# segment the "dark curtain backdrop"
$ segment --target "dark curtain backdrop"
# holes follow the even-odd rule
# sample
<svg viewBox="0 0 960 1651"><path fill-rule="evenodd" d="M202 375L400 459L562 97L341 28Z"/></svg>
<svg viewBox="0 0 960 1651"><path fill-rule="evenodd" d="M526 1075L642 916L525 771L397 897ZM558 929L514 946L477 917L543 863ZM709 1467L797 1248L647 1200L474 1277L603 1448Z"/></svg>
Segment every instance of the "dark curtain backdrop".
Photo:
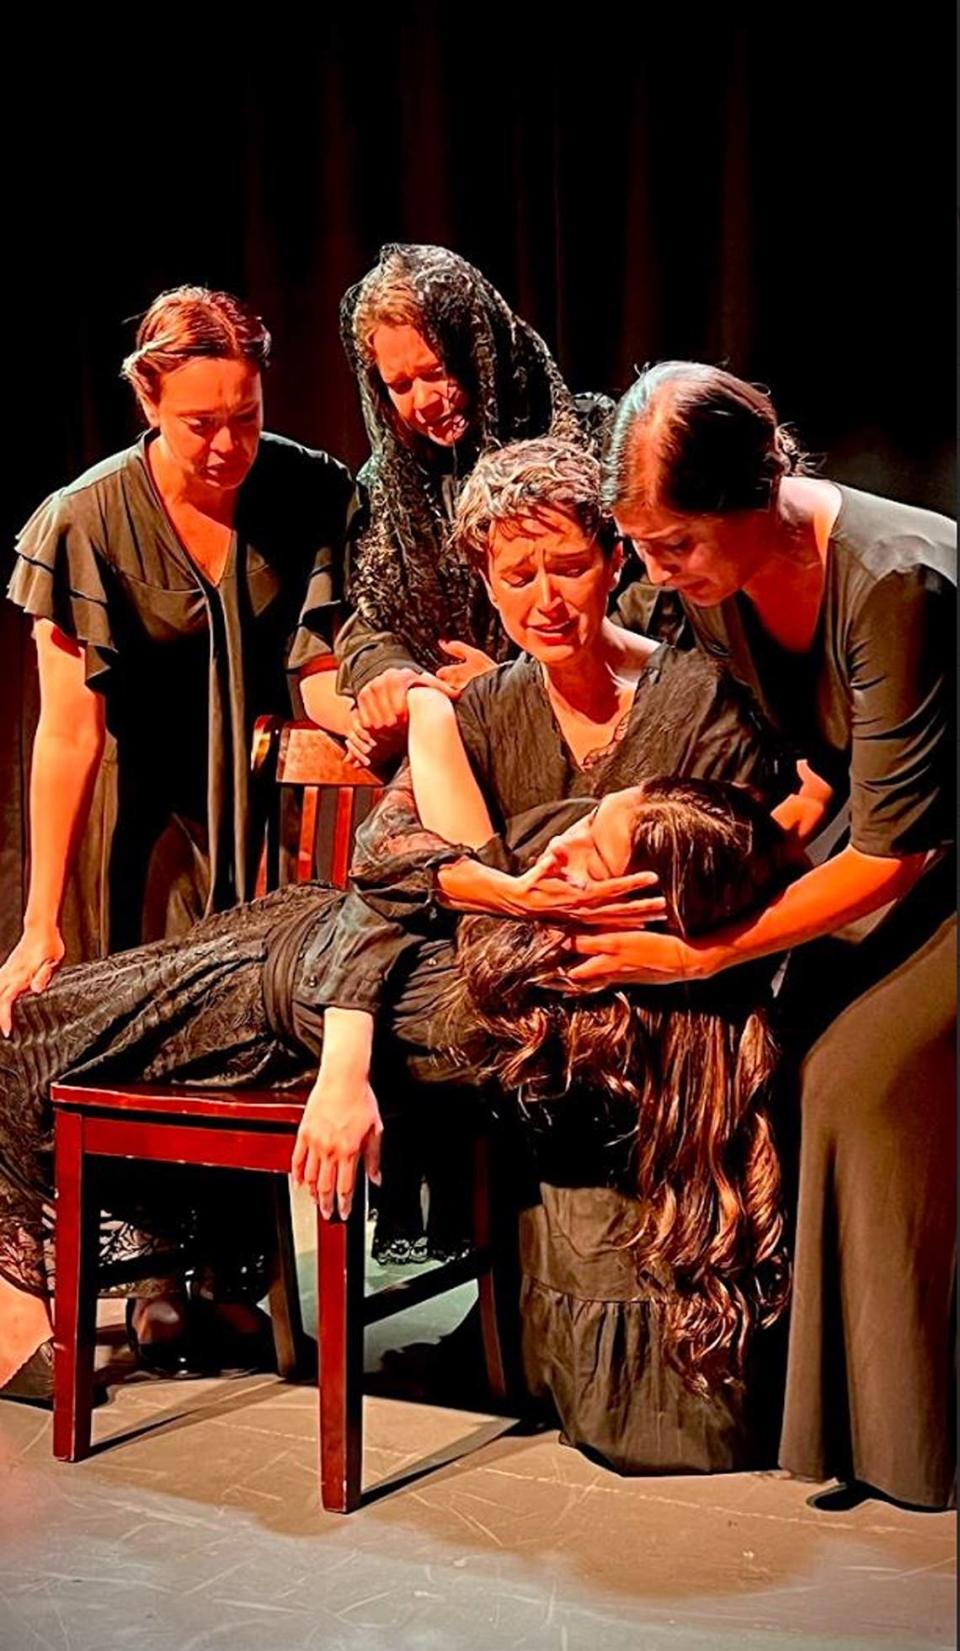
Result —
<svg viewBox="0 0 960 1651"><path fill-rule="evenodd" d="M411 4L400 7L341 5L323 19L276 10L154 13L148 22L59 24L12 59L7 109L8 267L14 284L5 344L22 358L10 385L4 544L45 493L136 435L135 411L117 373L136 316L159 289L188 280L226 287L250 297L273 328L276 356L267 381L268 426L359 463L364 455L362 426L337 335L337 301L388 239L443 242L474 260L553 347L571 386L616 391L629 383L634 364L671 355L714 360L771 385L780 409L839 479L952 511L954 398L954 61L952 13L944 5L884 14L876 7L784 11L773 30L770 7L560 8ZM36 708L30 644L14 610L2 602L1 944L16 936L22 887L25 758Z"/></svg>

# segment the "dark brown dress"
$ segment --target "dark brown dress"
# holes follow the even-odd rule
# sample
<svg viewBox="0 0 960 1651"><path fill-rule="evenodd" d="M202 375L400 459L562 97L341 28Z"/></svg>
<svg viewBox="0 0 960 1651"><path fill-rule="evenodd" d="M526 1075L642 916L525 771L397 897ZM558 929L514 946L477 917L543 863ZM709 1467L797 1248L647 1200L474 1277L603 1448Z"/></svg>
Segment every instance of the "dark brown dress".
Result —
<svg viewBox="0 0 960 1651"><path fill-rule="evenodd" d="M955 1412L955 881L952 856L955 804L956 530L948 519L843 487L841 509L831 536L819 628L809 653L799 657L775 646L742 595L713 609L688 608L702 648L748 686L794 748L849 801L849 841L866 855L929 854L928 870L899 906L794 952L779 1006L800 1062L801 1147L795 1269L786 1406L780 1454L781 1465L803 1477L859 1479L906 1503L941 1508L955 1498Z"/></svg>

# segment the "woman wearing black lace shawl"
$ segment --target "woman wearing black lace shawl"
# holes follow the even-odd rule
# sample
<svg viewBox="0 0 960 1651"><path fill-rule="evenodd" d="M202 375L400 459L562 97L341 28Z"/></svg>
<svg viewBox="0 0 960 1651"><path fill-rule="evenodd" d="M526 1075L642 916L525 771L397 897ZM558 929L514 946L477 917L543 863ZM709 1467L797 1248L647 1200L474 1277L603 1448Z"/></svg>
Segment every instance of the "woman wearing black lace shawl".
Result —
<svg viewBox="0 0 960 1651"><path fill-rule="evenodd" d="M460 486L481 453L522 438L549 434L597 445L611 402L599 395L572 396L542 338L515 313L481 273L460 256L441 247L391 244L382 248L376 266L343 297L340 332L357 379L372 454L359 475L366 496L354 535L347 587L355 612L338 637L339 690L358 699L349 740L358 757L382 758L400 749L406 724L405 691L412 672L435 671L459 683L507 656L510 647L478 577L447 544L447 534Z"/></svg>

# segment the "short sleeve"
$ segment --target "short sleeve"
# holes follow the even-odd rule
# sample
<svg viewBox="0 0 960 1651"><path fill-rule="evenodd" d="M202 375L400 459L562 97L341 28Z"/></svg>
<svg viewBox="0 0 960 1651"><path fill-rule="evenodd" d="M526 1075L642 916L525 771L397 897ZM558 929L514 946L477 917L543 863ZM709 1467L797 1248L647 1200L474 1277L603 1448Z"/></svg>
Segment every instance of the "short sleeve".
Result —
<svg viewBox="0 0 960 1651"><path fill-rule="evenodd" d="M493 800L489 795L492 764L488 722L482 714L481 707L487 693L488 682L494 679L496 673L484 673L469 682L454 705L458 730L476 779L490 806Z"/></svg>
<svg viewBox="0 0 960 1651"><path fill-rule="evenodd" d="M324 460L322 471L318 464L313 486L322 490L323 498L310 514L317 519L316 542L305 595L287 658L287 671L297 673L308 667L317 668L317 662L335 664L333 649L336 626L344 605L346 547L353 524L362 506L359 495L346 468L326 455L315 455Z"/></svg>
<svg viewBox="0 0 960 1651"><path fill-rule="evenodd" d="M17 538L15 563L7 595L34 619L46 619L85 648L86 681L102 692L119 651L116 583L110 564L91 527L77 514L74 497L57 492L39 507Z"/></svg>
<svg viewBox="0 0 960 1651"><path fill-rule="evenodd" d="M293 990L293 1014L296 1025L304 1015L334 1006L358 1009L375 1015L381 1005L389 977L403 956L420 944L418 935L389 920L370 907L357 892L347 893L334 923L320 925L314 939L304 951L300 973Z"/></svg>
<svg viewBox="0 0 960 1651"><path fill-rule="evenodd" d="M414 658L408 646L394 633L373 629L359 613L355 612L350 615L336 638L336 656L339 663L337 686L340 693L355 694L389 668L407 668L419 671L423 668Z"/></svg>
<svg viewBox="0 0 960 1651"><path fill-rule="evenodd" d="M954 828L955 762L954 682L956 650L955 590L948 579L927 566L889 573L872 587L852 619L846 644L851 700L851 752L850 785L852 846L870 855L895 856L928 851L952 841Z"/></svg>

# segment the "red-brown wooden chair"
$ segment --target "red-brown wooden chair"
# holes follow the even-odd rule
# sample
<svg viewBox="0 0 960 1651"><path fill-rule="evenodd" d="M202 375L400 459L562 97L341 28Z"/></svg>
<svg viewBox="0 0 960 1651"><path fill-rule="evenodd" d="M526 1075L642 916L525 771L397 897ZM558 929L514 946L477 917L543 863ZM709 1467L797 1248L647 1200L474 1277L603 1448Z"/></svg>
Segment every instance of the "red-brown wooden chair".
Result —
<svg viewBox="0 0 960 1651"><path fill-rule="evenodd" d="M77 1461L90 1453L100 1207L97 1192L97 1161L106 1157L259 1171L273 1176L277 1234L269 1298L279 1374L292 1379L303 1365L306 1343L301 1323L287 1181L292 1148L306 1099L307 1089L191 1089L190 1085L60 1083L54 1084L56 1193L54 1457ZM365 1326L473 1279L477 1279L485 1363L492 1397L503 1399L505 1384L493 1291L488 1142L480 1138L475 1148L472 1253L370 1294L365 1291L365 1186L362 1170L349 1220L317 1221L320 1493L323 1508L341 1513L355 1509L361 1498L363 1341ZM327 880L343 887L348 873L358 797L369 798L379 783L348 759L336 741L311 724L258 723L253 764L262 776L275 769L277 803L297 789L303 802L292 842L280 805L271 809L257 892L281 881L314 877L317 827L323 795L333 796L333 823Z"/></svg>

